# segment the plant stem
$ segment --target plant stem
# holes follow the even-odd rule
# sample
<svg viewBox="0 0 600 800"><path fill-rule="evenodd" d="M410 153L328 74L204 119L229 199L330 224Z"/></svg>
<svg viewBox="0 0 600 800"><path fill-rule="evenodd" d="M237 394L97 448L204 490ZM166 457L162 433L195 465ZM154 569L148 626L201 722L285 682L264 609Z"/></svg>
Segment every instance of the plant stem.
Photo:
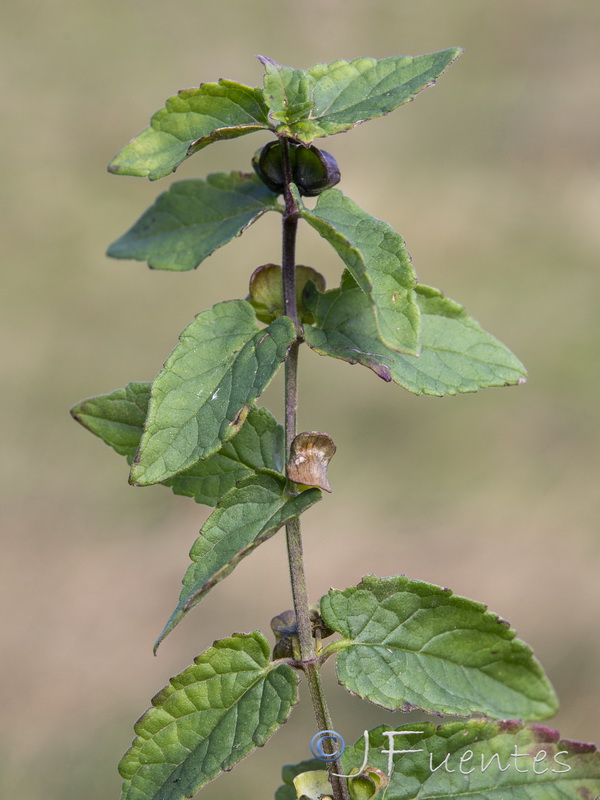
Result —
<svg viewBox="0 0 600 800"><path fill-rule="evenodd" d="M286 454L289 458L291 444L297 432L298 378L298 360L300 340L299 319L296 296L296 268L295 257L298 210L290 190L292 180L289 153L289 143L285 138L282 142L283 161L286 179L284 192L285 206L282 225L282 272L284 312L294 323L299 336L291 346L285 364L285 428ZM293 600L300 647L301 661L307 677L315 717L319 731L332 730L332 722L323 689L312 632L299 517L295 517L286 526L287 547ZM343 772L337 759L327 763L334 800L349 800L346 781L335 774ZM293 492L297 486L289 481L289 490ZM325 741L324 748L327 753L329 743Z"/></svg>

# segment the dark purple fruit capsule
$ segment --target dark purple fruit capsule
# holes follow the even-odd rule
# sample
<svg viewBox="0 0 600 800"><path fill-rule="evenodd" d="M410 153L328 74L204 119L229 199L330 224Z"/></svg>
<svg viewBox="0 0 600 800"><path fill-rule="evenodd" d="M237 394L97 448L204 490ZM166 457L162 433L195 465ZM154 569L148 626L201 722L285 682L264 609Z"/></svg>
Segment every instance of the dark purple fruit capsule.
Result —
<svg viewBox="0 0 600 800"><path fill-rule="evenodd" d="M252 160L252 165L257 175L270 190L279 194L283 192L285 180L284 180L282 150L281 142L278 140L269 143L256 152Z"/></svg>
<svg viewBox="0 0 600 800"><path fill-rule="evenodd" d="M313 146L308 147L289 141L289 152L292 180L298 187L301 194L305 196L316 196L326 189L330 188L338 183L340 179L340 173L336 160L332 155ZM283 193L285 181L283 163L282 144L280 140L269 143L255 154L252 163L254 170L271 191L278 193Z"/></svg>
<svg viewBox="0 0 600 800"><path fill-rule="evenodd" d="M309 196L317 196L323 191L332 187L340 181L340 172L335 158L329 153L312 146L308 148L299 145L296 154L296 160L294 172L294 179L302 195Z"/></svg>

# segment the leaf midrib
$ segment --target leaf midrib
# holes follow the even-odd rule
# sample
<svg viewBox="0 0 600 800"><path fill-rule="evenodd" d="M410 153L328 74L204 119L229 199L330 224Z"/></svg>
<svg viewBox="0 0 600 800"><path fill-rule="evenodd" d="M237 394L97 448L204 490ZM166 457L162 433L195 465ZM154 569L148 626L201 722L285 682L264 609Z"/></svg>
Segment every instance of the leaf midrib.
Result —
<svg viewBox="0 0 600 800"><path fill-rule="evenodd" d="M232 369L241 352L256 335L262 331L257 328L240 347L231 351L231 357L229 361L212 366L200 372L192 378L182 380L176 388L179 389L186 384L199 379L212 372L216 372L219 376L217 382L194 412L181 424L177 422L174 426L157 427L157 431L166 431L175 427L179 430L188 424L210 401L215 392L219 390L225 377ZM217 341L240 337L239 333L234 332L226 335L218 335L201 340L203 345ZM173 365L178 361L188 356L190 352L184 352L169 364L168 370L176 377L172 369ZM155 413L157 413L173 389L165 392L160 402L156 407ZM183 342L197 337L190 336L186 338ZM156 423L154 419L151 424L156 427ZM219 367L222 367L222 372L218 372Z"/></svg>
<svg viewBox="0 0 600 800"><path fill-rule="evenodd" d="M161 215L166 218L170 218L175 221L177 225L167 230L148 236L137 234L135 237L147 243L151 243L158 239L159 240L166 236L178 234L183 230L191 232L195 230L210 227L215 228L243 216L247 216L249 212L254 212L254 208L248 207L228 216L223 216L211 221L205 222L196 222L189 224L183 222L171 211L160 211ZM270 210L268 205L257 203L258 207L253 217L253 220Z"/></svg>
<svg viewBox="0 0 600 800"><path fill-rule="evenodd" d="M366 284L366 288L360 285L359 280L355 278L359 289L364 293L370 296L373 291L373 286L369 275L367 271L367 264L361 250L350 242L346 235L336 228L334 223L322 216L315 210L303 209L302 216L308 221L306 214L322 225L326 226L336 240L337 238L337 243L356 254L356 257L360 263L361 270L360 275L360 280ZM323 236L317 228L317 232L330 243L335 250L337 250L331 236Z"/></svg>
<svg viewBox="0 0 600 800"><path fill-rule="evenodd" d="M194 755L200 746L213 735L225 716L240 703L243 698L250 691L274 669L282 665L271 662L259 672L256 679L244 689L243 693L237 696L231 704L220 709L200 709L184 714L180 717L172 717L172 721L155 733L161 733L181 721L206 711L220 711L217 722L208 735L203 736L192 750L181 743L184 748L189 750L189 754L183 760L174 765L174 769L159 786L159 790L163 789L168 783L175 769L183 767ZM206 680L210 680L217 675L232 675L239 676L252 670L238 670L233 673L215 673L215 676L211 676ZM138 767L134 776L128 779L130 786L144 764L138 762ZM184 686L174 691L181 691L190 699L186 691L190 686ZM143 740L142 748L145 743L152 741L155 734ZM165 759L160 763L173 764ZM205 772L202 777L206 777Z"/></svg>
<svg viewBox="0 0 600 800"><path fill-rule="evenodd" d="M213 136L216 132L224 130L237 130L250 128L267 129L267 125L226 95L215 95L217 97L228 101L237 108L252 121L234 124L216 116L193 110L192 108L170 110L165 105L165 112L157 122L151 121L151 126L154 131L168 134L181 143L195 143ZM175 117L179 115L192 115L206 120L210 120L210 124L217 124L211 131L198 137L190 137L189 133L184 139L169 130L165 131L160 126L163 119L170 116ZM201 99L215 96L207 93L200 95ZM186 103L190 104L190 98L186 98ZM254 102L259 103L253 95ZM221 84L213 84L218 87Z"/></svg>
<svg viewBox="0 0 600 800"><path fill-rule="evenodd" d="M485 360L480 357L471 354L472 350L478 346L477 344L469 346L465 351L453 350L424 343L421 348L435 354L445 354L454 356L465 357L472 361L489 367L493 366L502 367L518 371L513 367ZM340 292L330 304L325 314L320 321L320 325L312 326L327 334L326 323L336 304L343 299L343 292ZM416 371L432 378L425 369L420 369L421 362L413 356L414 360L408 361L411 357L406 354L390 351L401 358L407 359L408 364L414 367ZM354 345L361 345L357 338L353 338L340 328L333 324L328 329L344 337ZM442 315L422 313L422 330L425 332L428 318L437 319ZM446 319L478 331L473 325L468 325L461 320L442 316L442 319ZM460 376L451 366L444 362L445 366L464 381L464 376ZM350 324L351 318L347 316L343 323ZM381 354L374 354L380 358L387 357ZM446 383L436 377L437 383ZM371 355L361 350L364 355ZM373 341L379 341L375 336ZM365 338L369 338L367 333ZM381 342L388 350L387 346ZM496 344L492 342L487 344Z"/></svg>
<svg viewBox="0 0 600 800"><path fill-rule="evenodd" d="M538 703L548 704L545 700L534 697L521 690L507 685L485 671L485 668L496 663L505 663L502 658L491 661L483 667L477 667L465 665L455 661L448 657L432 653L428 653L421 650L414 650L409 648L391 644L383 644L380 642L360 642L345 639L347 640L339 640L348 643L344 646L338 647L342 651L361 646L386 649L391 648L411 655L424 657L453 665L468 672L480 674L502 687L505 691L507 689L518 695L523 696L533 702ZM457 695L444 687L447 692L464 700L466 695ZM525 669L528 674L539 677L527 669L527 665L518 665ZM470 629L455 629L458 630L472 630Z"/></svg>
<svg viewBox="0 0 600 800"><path fill-rule="evenodd" d="M237 526L234 530L227 530L220 527L219 523L215 523L215 529L223 536L211 543L205 535L202 539L210 544L210 548L203 552L199 558L191 558L195 564L201 564L201 560L214 552L217 546L239 532L240 527L244 527L249 524L242 521L242 524ZM283 500L271 514L268 519L257 533L254 538L257 538L269 530L272 525L273 518L277 512L284 508L288 501L287 497L279 496L278 501ZM255 501L252 503L244 502L243 505L265 505L270 504L268 500L262 503ZM240 505L239 501L232 506L228 506L223 512ZM240 487L242 489L247 487Z"/></svg>
<svg viewBox="0 0 600 800"><path fill-rule="evenodd" d="M374 96L370 90L368 97L344 106L339 109L332 112L332 114L342 114L361 105L368 101L377 100L382 94ZM344 93L349 89L350 83L349 81L339 94L334 98L325 111L317 119L319 120L329 112L335 101L340 99ZM353 68L355 75L353 81L357 77L361 78L365 76L366 72L362 74L354 65L352 61L347 63ZM388 73L379 79L373 88L373 92L389 75ZM382 61L376 62L369 67L369 71L375 70ZM332 124L356 124L365 120L361 120L351 123L338 122ZM381 112L376 116L380 116L386 112Z"/></svg>
<svg viewBox="0 0 600 800"><path fill-rule="evenodd" d="M198 603L200 598L216 585L234 569L247 555L274 535L285 523L290 517L289 513L279 524L272 522L275 514L282 511L291 502L287 499L271 516L269 521L265 524L252 540L239 549L209 577L203 582L201 586L196 588L192 584L185 599L181 599L172 617L178 613L182 615L186 613ZM202 558L214 551L214 545L210 550L203 554ZM196 565L202 562L192 559ZM225 537L214 544L215 545L223 541ZM231 566L231 571L227 571Z"/></svg>

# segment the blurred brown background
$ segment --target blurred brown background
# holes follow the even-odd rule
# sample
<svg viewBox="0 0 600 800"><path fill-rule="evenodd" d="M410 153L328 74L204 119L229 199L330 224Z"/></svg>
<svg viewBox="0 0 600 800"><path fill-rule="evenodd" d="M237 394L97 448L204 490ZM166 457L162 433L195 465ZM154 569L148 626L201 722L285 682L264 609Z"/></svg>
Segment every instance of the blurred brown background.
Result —
<svg viewBox="0 0 600 800"><path fill-rule="evenodd" d="M600 740L598 465L600 170L598 150L600 5L592 0L365 0L75 1L4 0L1 27L3 253L3 537L0 577L2 624L0 794L22 800L107 800L120 792L116 764L132 737L132 723L162 684L216 638L238 630L267 629L271 616L290 606L283 538L280 534L246 561L193 612L152 658L151 645L176 602L188 552L207 511L160 488L132 490L124 461L70 420L67 409L81 398L153 377L193 314L222 299L245 296L247 276L256 265L278 259L278 218L266 218L190 274L151 273L143 264L107 260L104 251L168 185L107 175L105 163L177 89L225 76L258 86L262 75L256 52L295 66L365 55L419 54L461 44L467 51L434 88L391 115L326 142L342 168L342 189L368 211L387 220L405 236L421 281L440 287L517 352L530 371L524 387L440 400L413 397L363 369L303 352L300 428L327 430L339 446L329 474L335 491L306 516L304 525L310 589L315 600L329 588L353 585L367 570L382 575L399 573L446 585L507 617L542 660L561 697L562 710L550 723L572 738ZM313 726L307 698L270 745L205 790L205 798L272 797L282 762L306 759ZM242 167L266 138L256 135L212 146L181 166L177 179ZM402 718L346 696L327 669L335 726L350 740L376 723ZM300 259L323 270L333 287L341 266L325 243L303 226ZM264 398L280 417L280 382Z"/></svg>

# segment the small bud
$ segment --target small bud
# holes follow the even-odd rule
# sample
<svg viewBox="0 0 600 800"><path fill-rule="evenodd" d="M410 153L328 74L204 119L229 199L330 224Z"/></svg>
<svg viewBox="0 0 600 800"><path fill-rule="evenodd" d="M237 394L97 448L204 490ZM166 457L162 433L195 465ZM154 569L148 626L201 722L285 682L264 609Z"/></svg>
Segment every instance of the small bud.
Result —
<svg viewBox="0 0 600 800"><path fill-rule="evenodd" d="M354 777L350 777L348 781L348 789L351 800L371 800L384 789L389 785L389 779L387 775L380 770L374 767L367 766L362 772Z"/></svg>
<svg viewBox="0 0 600 800"><path fill-rule="evenodd" d="M329 462L337 450L331 437L326 433L311 431L298 434L292 442L290 458L287 464L287 474L289 479L296 483L318 487L328 492L332 491L328 481L327 471Z"/></svg>
<svg viewBox="0 0 600 800"><path fill-rule="evenodd" d="M249 289L249 301L254 308L258 319L263 322L268 324L278 317L283 316L284 312L282 277L282 270L280 266L275 264L266 264L257 268L251 275ZM325 290L325 278L310 266L296 265L296 292L298 311L301 321L310 324L314 322L314 318L305 308L303 301L303 292L308 282L312 281L321 293Z"/></svg>

